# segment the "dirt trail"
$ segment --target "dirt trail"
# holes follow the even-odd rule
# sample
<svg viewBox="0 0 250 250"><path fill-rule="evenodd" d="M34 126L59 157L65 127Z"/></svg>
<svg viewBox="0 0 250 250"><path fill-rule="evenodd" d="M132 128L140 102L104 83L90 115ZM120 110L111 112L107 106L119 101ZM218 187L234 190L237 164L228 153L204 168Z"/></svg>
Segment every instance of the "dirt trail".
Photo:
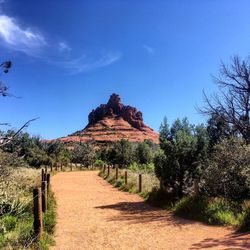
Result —
<svg viewBox="0 0 250 250"><path fill-rule="evenodd" d="M55 236L56 244L52 249L64 249L73 250L82 249L86 250L123 249L129 250L136 249L154 250L163 249L167 250L198 249L213 249L236 250L250 249L250 234L245 234L239 235L235 234L229 229L218 227L207 226L197 222L190 221L176 217L164 210L152 207L145 203L139 196L119 191L102 179L97 176L97 172L86 172L77 172L59 173L52 178L52 187L56 195L58 219Z"/></svg>

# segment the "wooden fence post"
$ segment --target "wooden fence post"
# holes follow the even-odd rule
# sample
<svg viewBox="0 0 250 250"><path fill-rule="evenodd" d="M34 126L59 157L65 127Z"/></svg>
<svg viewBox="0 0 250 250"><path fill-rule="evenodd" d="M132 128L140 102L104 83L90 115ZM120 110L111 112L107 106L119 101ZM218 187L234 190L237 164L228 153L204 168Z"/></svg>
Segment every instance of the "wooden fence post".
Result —
<svg viewBox="0 0 250 250"><path fill-rule="evenodd" d="M42 169L41 172L41 181L44 181L44 169Z"/></svg>
<svg viewBox="0 0 250 250"><path fill-rule="evenodd" d="M104 164L103 168L103 172L105 175L106 168L106 164Z"/></svg>
<svg viewBox="0 0 250 250"><path fill-rule="evenodd" d="M72 171L73 170L72 165L72 163L70 163L70 170Z"/></svg>
<svg viewBox="0 0 250 250"><path fill-rule="evenodd" d="M45 212L47 211L47 181L43 181L42 184L42 211Z"/></svg>
<svg viewBox="0 0 250 250"><path fill-rule="evenodd" d="M33 191L33 199L34 205L33 209L34 221L33 225L35 236L35 237L39 237L41 239L43 235L43 229L42 216L42 212L41 195L41 189L39 188L34 188Z"/></svg>
<svg viewBox="0 0 250 250"><path fill-rule="evenodd" d="M45 173L47 173L47 165L45 165Z"/></svg>
<svg viewBox="0 0 250 250"><path fill-rule="evenodd" d="M53 170L53 163L51 163L50 168L51 173Z"/></svg>
<svg viewBox="0 0 250 250"><path fill-rule="evenodd" d="M47 173L44 173L44 176L43 181L47 181Z"/></svg>
<svg viewBox="0 0 250 250"><path fill-rule="evenodd" d="M199 180L198 179L194 179L193 186L194 190L193 195L193 197L198 197L199 195Z"/></svg>
<svg viewBox="0 0 250 250"><path fill-rule="evenodd" d="M125 186L127 186L127 171L125 171Z"/></svg>
<svg viewBox="0 0 250 250"><path fill-rule="evenodd" d="M118 180L118 167L116 167L116 175L115 179Z"/></svg>
<svg viewBox="0 0 250 250"><path fill-rule="evenodd" d="M108 165L108 177L110 174L110 165Z"/></svg>
<svg viewBox="0 0 250 250"><path fill-rule="evenodd" d="M50 174L48 173L46 177L47 185L47 194L49 192L50 186Z"/></svg>
<svg viewBox="0 0 250 250"><path fill-rule="evenodd" d="M63 164L61 163L60 168L61 172L63 169Z"/></svg>
<svg viewBox="0 0 250 250"><path fill-rule="evenodd" d="M142 176L143 175L139 174L139 193L143 192L142 191Z"/></svg>

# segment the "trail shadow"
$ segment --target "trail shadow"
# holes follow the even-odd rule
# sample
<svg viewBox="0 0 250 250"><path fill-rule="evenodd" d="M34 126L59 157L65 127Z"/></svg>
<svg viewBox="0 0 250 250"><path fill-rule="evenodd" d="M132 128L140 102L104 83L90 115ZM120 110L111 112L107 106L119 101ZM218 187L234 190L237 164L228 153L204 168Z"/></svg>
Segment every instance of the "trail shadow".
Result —
<svg viewBox="0 0 250 250"><path fill-rule="evenodd" d="M185 226L195 224L202 224L202 223L178 217L167 211L166 210L151 206L143 201L138 202L121 202L114 204L107 205L95 207L97 209L110 209L111 217L107 220L116 222L121 221L126 222L130 224L137 223L147 224L156 222L155 227L159 228L159 226L166 226L166 234L171 227L177 227L181 229L181 230L185 230ZM250 249L250 234L246 234L230 233L222 239L214 238L207 238L197 243L195 243L188 249L197 250L215 248L226 250L245 250ZM112 210L119 211L118 215L112 214ZM195 230L196 227L194 225L194 234L196 233ZM206 225L206 227L215 227L213 226Z"/></svg>
<svg viewBox="0 0 250 250"><path fill-rule="evenodd" d="M198 222L196 222L188 220L175 216L171 213L159 208L153 207L143 201L139 202L121 202L114 204L95 207L97 209L107 209L116 210L120 212L119 215L115 215L111 217L108 221L123 221L131 223L152 223L157 221L166 225L171 224L171 226L174 226L181 227L187 224L194 224Z"/></svg>
<svg viewBox="0 0 250 250"><path fill-rule="evenodd" d="M193 244L191 248L190 249L194 250L207 249L217 247L219 247L224 250L245 250L250 249L250 234L244 233L245 234L236 233L232 233L227 235L222 239L211 238L207 238L198 243Z"/></svg>

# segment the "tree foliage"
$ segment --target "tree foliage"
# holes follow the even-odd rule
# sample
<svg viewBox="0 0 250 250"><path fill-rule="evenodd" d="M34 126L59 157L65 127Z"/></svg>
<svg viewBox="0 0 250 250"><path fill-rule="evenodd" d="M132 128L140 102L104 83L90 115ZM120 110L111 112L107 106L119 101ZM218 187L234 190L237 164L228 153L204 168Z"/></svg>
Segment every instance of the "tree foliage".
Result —
<svg viewBox="0 0 250 250"><path fill-rule="evenodd" d="M160 146L162 150L156 156L154 160L155 166L155 172L157 176L162 182L165 187L170 188L175 192L178 197L182 197L185 191L189 187L193 184L193 180L199 173L199 169L201 169L203 161L206 157L208 145L208 139L205 127L201 125L196 127L190 124L186 118L182 120L178 119L174 122L169 130L169 132L164 135L165 136L161 135L161 141Z"/></svg>
<svg viewBox="0 0 250 250"><path fill-rule="evenodd" d="M207 131L209 138L209 147L211 151L213 147L222 140L226 138L229 138L232 134L233 136L233 132L229 124L226 122L219 116L215 114L214 114L209 118L207 126Z"/></svg>
<svg viewBox="0 0 250 250"><path fill-rule="evenodd" d="M76 145L71 153L72 153L72 162L79 163L84 166L87 167L93 165L96 159L96 153L94 148L92 144L90 143L82 143Z"/></svg>
<svg viewBox="0 0 250 250"><path fill-rule="evenodd" d="M27 164L34 167L38 167L44 165L52 164L55 162L66 164L65 163L69 162L70 154L63 144L58 141L48 142L43 142L40 138L35 136L31 136L27 133L19 132L12 140L10 143L4 145L2 148L3 151L9 153L14 156L14 155L20 159L24 160ZM17 131L10 130L3 134L7 137L12 137Z"/></svg>
<svg viewBox="0 0 250 250"><path fill-rule="evenodd" d="M152 162L153 158L153 154L152 150L148 144L147 142L139 142L135 150L135 157L138 163L141 164L148 164Z"/></svg>
<svg viewBox="0 0 250 250"><path fill-rule="evenodd" d="M245 144L243 140L233 137L228 139L224 139L217 144L214 148L213 152L202 174L202 181L201 181L203 193L209 196L219 196L228 199L237 200L246 199L250 199L250 147Z"/></svg>

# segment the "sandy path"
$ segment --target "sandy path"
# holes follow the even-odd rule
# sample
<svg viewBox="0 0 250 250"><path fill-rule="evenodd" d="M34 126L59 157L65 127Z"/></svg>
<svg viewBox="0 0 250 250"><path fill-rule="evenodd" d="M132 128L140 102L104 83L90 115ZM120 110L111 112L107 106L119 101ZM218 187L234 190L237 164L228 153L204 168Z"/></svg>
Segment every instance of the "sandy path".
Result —
<svg viewBox="0 0 250 250"><path fill-rule="evenodd" d="M77 172L59 173L52 178L52 187L56 195L58 219L55 236L56 244L52 249L66 249L73 250L82 249L86 250L95 249L127 249L125 250L140 249L152 250L163 249L169 250L194 249L213 249L236 250L250 249L250 234L237 235L227 228L207 226L200 223L178 218L166 211L154 208L144 203L139 196L119 191L97 176L97 172Z"/></svg>

